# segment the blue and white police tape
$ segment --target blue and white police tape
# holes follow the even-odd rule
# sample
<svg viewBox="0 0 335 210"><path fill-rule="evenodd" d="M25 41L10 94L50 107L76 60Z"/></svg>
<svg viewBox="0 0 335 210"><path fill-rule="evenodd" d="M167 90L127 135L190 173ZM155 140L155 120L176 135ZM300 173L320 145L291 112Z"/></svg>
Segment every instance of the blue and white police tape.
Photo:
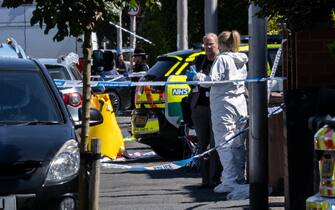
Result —
<svg viewBox="0 0 335 210"><path fill-rule="evenodd" d="M103 168L121 169L133 171L143 171L164 170L175 170L186 166L190 163L197 160L198 159L203 156L223 146L228 143L235 138L248 130L250 128L245 128L234 135L224 142L220 144L215 147L208 150L202 153L183 160L173 162L154 166L134 166L118 164L110 163L106 163L106 162L101 164Z"/></svg>
<svg viewBox="0 0 335 210"><path fill-rule="evenodd" d="M181 168L185 166L189 163L193 161L195 158L195 156L190 158L182 160L164 164L153 166L134 166L118 164L110 163L106 163L106 162L101 164L103 168L124 169L126 170L137 171L144 171L163 170L175 170Z"/></svg>
<svg viewBox="0 0 335 210"><path fill-rule="evenodd" d="M162 81L141 81L137 82L125 81L91 81L91 87L97 87L101 86L106 87L125 87L146 86L157 86L176 85L180 84L197 85L204 85L211 86L221 84L231 83L242 82L250 83L261 82L269 81L273 80L282 81L286 79L285 77L275 77L271 78L269 77L265 77L263 78L248 78L244 80L236 80L214 81L186 81L182 82ZM82 81L74 80L62 80L54 79L55 82L58 87L82 87Z"/></svg>
<svg viewBox="0 0 335 210"><path fill-rule="evenodd" d="M186 166L190 163L197 160L205 155L210 153L227 144L235 138L249 130L249 126L240 130L235 134L225 141L218 145L200 154L192 156L192 157L178 161L173 162L154 166L134 166L118 164L108 163L106 162L102 163L102 167L107 168L117 169L121 169L133 171L143 171L150 170L148 171L157 170L175 170ZM278 113L278 110L282 110L284 108L284 104L281 104L281 105L275 108L269 112L268 117L269 117ZM241 125L245 121L244 125L245 123L246 125L246 118L241 119Z"/></svg>

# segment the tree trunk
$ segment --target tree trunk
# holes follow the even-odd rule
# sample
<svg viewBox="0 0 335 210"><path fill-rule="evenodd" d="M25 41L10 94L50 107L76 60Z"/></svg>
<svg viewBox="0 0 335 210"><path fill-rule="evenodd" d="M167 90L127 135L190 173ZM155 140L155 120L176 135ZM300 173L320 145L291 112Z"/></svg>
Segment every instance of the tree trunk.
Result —
<svg viewBox="0 0 335 210"><path fill-rule="evenodd" d="M91 36L91 31L87 29L84 34L83 52L85 63L83 74L83 101L81 121L82 121L81 134L80 151L81 157L80 161L79 180L79 209L84 210L88 209L88 186L87 168L87 160L84 155L86 151L86 146L88 142L89 129L90 113L90 108L91 88L90 84L91 68L92 51Z"/></svg>

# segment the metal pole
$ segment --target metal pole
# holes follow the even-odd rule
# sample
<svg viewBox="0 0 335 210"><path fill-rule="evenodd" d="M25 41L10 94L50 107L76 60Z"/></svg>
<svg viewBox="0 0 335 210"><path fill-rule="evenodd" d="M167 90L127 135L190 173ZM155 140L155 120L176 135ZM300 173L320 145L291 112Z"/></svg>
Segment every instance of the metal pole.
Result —
<svg viewBox="0 0 335 210"><path fill-rule="evenodd" d="M120 28L116 28L117 32L117 49L118 47L121 51L122 49L122 44L123 46L122 39L122 29ZM119 26L122 26L122 10L120 10L119 13Z"/></svg>
<svg viewBox="0 0 335 210"><path fill-rule="evenodd" d="M136 17L135 15L131 15L130 18L130 31L136 34ZM130 48L135 48L136 46L136 38L132 33L130 36Z"/></svg>
<svg viewBox="0 0 335 210"><path fill-rule="evenodd" d="M204 9L205 23L205 33L211 33L209 32L216 33L217 35L218 29L217 30L218 21L217 2L217 1L218 0L204 0L204 5L205 5Z"/></svg>
<svg viewBox="0 0 335 210"><path fill-rule="evenodd" d="M188 49L188 7L187 0L177 0L177 49L180 50Z"/></svg>
<svg viewBox="0 0 335 210"><path fill-rule="evenodd" d="M136 17L135 15L131 15L130 18L130 31L134 33L130 35L130 48L133 48L133 50L136 46L136 37L134 35L136 32ZM133 53L131 53L130 65L133 66L133 59L132 57Z"/></svg>
<svg viewBox="0 0 335 210"><path fill-rule="evenodd" d="M249 172L250 194L250 206L252 210L268 210L268 145L267 138L268 134L267 113L267 82L262 82L260 83L251 83L249 86L249 100L250 120L249 143ZM266 76L266 60L267 56L266 43L266 18L259 18L255 15L260 9L252 3L249 8L249 33L250 37L249 46L249 78L260 78Z"/></svg>

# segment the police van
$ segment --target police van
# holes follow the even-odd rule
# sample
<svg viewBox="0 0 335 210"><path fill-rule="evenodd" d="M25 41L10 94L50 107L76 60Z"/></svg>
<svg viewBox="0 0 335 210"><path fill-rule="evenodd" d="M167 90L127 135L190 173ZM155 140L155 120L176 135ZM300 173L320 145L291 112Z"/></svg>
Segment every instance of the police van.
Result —
<svg viewBox="0 0 335 210"><path fill-rule="evenodd" d="M135 99L135 108L132 112L131 123L133 137L140 142L151 146L154 151L159 155L165 158L183 158L190 154L187 146L179 137L180 126L183 119L182 112L181 102L183 98L187 97L191 89L188 84L172 84L174 85L158 86L145 86L136 88ZM190 65L199 65L206 56L204 51L200 49L190 49L173 52L159 56L155 63L140 81L162 81L179 82L186 81L186 77L185 73ZM268 53L268 66L269 72L274 63L275 56L280 46L280 40L276 43L267 45ZM249 45L242 45L239 50L248 54ZM280 61L276 76L280 76L281 72L281 63Z"/></svg>

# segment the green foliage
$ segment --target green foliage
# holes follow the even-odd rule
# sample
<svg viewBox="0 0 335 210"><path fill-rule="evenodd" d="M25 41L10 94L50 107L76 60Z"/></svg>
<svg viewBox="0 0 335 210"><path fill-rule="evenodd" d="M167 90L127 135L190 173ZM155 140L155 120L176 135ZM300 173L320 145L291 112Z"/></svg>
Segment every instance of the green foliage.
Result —
<svg viewBox="0 0 335 210"><path fill-rule="evenodd" d="M317 24L321 23L325 24L329 24L331 11L335 8L335 0L308 0L310 1L302 0L293 0L295 1L287 0L250 0L261 8L259 15L262 16L272 17L276 16L280 17L277 21L287 23L289 28L294 31L300 30L306 28L314 28Z"/></svg>
<svg viewBox="0 0 335 210"><path fill-rule="evenodd" d="M145 12L144 18L137 18L138 22L137 33L151 40L157 46L145 45L141 42L140 42L149 54L149 63L153 64L156 57L159 55L174 51L177 49L177 42L176 38L177 30L177 9L176 0L160 0L161 7ZM218 31L237 29L243 34L248 34L248 1L246 0L239 1L233 0L226 0L224 1L218 1ZM193 48L201 43L204 35L204 0L188 0L188 36L189 48Z"/></svg>
<svg viewBox="0 0 335 210"><path fill-rule="evenodd" d="M137 18L137 33L144 37L145 37L152 41L156 45L154 46L150 45L140 42L136 45L144 47L149 55L149 64L152 65L158 55L173 51L177 50L176 49L177 20L176 13L177 5L175 0L161 0L161 8L155 8L151 10L147 10L142 18Z"/></svg>
<svg viewBox="0 0 335 210"><path fill-rule="evenodd" d="M129 5L133 6L137 4L135 0L125 1L121 0L53 0L35 0L36 8L33 12L33 16L31 20L31 25L39 24L41 28L44 23L45 24L44 33L48 33L52 28L57 28L58 30L53 40L61 41L68 36L78 36L84 33L84 31L96 31L96 27L99 22L107 22L113 20L117 15L117 11ZM10 7L16 7L27 2L27 0L4 0L3 5L1 6ZM156 1L150 0L146 0L145 3L150 6Z"/></svg>
<svg viewBox="0 0 335 210"><path fill-rule="evenodd" d="M267 34L275 35L276 34L280 34L282 30L280 26L280 21L278 20L282 19L282 17L275 15L277 16L273 16L273 17L268 19L267 28Z"/></svg>
<svg viewBox="0 0 335 210"><path fill-rule="evenodd" d="M222 1L218 1L218 31L219 33L223 31L224 30L237 30L243 35L247 35L248 33L248 0L238 0L240 1L232 0L226 0Z"/></svg>

